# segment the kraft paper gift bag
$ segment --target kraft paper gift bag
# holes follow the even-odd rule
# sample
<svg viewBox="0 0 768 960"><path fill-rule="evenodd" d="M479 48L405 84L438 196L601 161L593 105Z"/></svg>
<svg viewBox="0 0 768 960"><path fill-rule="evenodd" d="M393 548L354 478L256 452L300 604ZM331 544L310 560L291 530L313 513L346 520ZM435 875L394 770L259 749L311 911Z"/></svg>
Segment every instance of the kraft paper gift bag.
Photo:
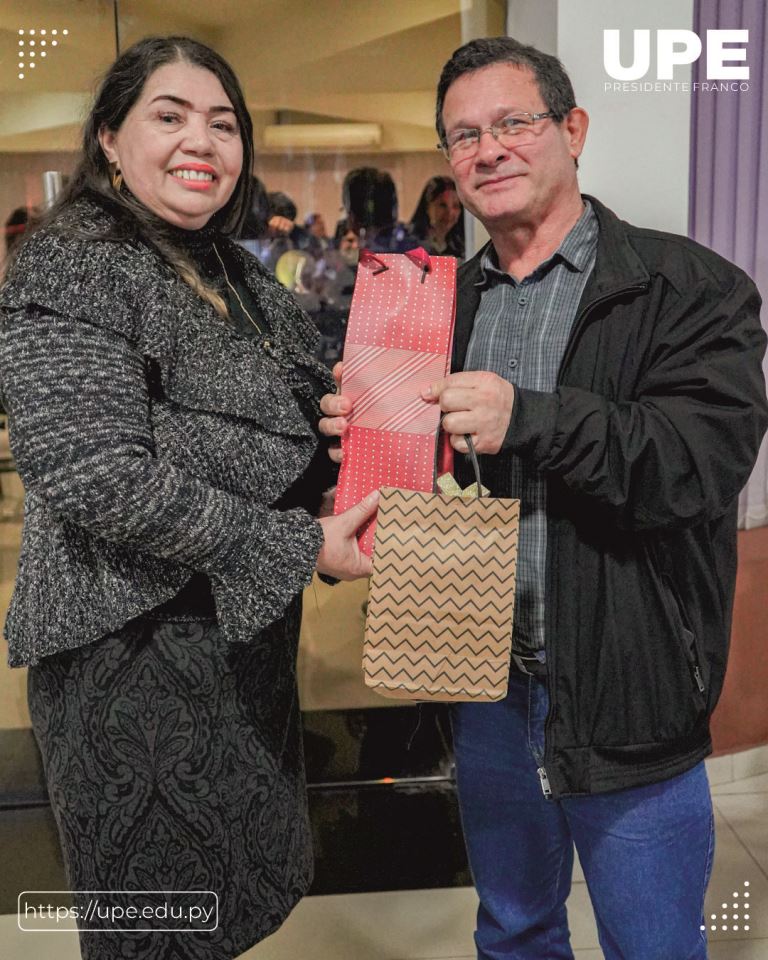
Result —
<svg viewBox="0 0 768 960"><path fill-rule="evenodd" d="M475 496L451 495L389 487L381 489L365 634L363 661L365 684L385 696L402 699L444 701L497 701L506 697L510 662L520 507L520 500L483 497L476 457L469 445L477 479Z"/></svg>
<svg viewBox="0 0 768 960"><path fill-rule="evenodd" d="M361 254L344 347L341 392L351 398L354 405L347 434L342 439L343 460L335 500L335 512L343 512L383 484L432 492L437 464L439 473L452 470L452 447L438 442L440 414L438 405L424 401L420 390L449 374L455 310L456 258L430 256L421 247L403 254ZM361 549L370 556L373 546L375 520L364 526L360 538Z"/></svg>

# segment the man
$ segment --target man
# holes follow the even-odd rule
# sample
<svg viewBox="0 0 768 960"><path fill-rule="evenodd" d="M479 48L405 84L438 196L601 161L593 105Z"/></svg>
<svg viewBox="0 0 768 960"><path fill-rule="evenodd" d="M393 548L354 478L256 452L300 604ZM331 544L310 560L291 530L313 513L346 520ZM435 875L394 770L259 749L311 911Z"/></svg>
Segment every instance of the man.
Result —
<svg viewBox="0 0 768 960"><path fill-rule="evenodd" d="M588 115L576 106L570 82L558 60L505 37L471 42L457 51L443 70L437 94L437 129L463 204L485 224L492 242L459 271L453 374L426 391L425 399L439 404L454 448L465 452L464 434L472 435L494 495L521 497L522 517L509 697L498 704L459 704L453 713L459 796L469 856L480 900L476 941L480 959L572 958L565 906L576 844L585 873L605 957L611 960L698 960L707 956L701 913L713 855L712 808L703 760L711 749L708 721L723 684L734 589L737 497L752 468L768 418L761 362L765 347L756 289L742 271L686 238L630 226L578 188L576 167L587 133ZM323 433L343 433L351 406L344 396L324 400Z"/></svg>

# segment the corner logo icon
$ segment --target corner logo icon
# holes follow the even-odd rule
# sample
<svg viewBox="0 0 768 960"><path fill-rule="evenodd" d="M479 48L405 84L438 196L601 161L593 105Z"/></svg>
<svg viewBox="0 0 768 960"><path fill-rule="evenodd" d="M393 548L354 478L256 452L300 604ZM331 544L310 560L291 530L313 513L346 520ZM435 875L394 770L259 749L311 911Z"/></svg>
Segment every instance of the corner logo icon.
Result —
<svg viewBox="0 0 768 960"><path fill-rule="evenodd" d="M615 80L627 82L641 80L647 76L651 67L651 34L655 31L656 71L656 80L673 80L675 67L693 63L699 59L703 51L702 39L695 32L684 29L661 29L654 31L647 29L634 29L633 34L631 59L622 63L621 44L621 30L607 28L604 32L604 66L607 74ZM746 62L749 33L748 29L714 29L706 31L706 80L749 81L749 67Z"/></svg>

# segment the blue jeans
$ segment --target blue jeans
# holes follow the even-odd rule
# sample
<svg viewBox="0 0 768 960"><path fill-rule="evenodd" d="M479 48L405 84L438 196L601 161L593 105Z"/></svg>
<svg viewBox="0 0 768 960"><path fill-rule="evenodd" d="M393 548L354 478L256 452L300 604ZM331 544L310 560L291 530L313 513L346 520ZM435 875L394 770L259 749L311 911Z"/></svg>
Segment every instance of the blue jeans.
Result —
<svg viewBox="0 0 768 960"><path fill-rule="evenodd" d="M520 673L512 668L507 699L494 704L456 704L452 713L460 807L471 869L480 901L475 938L479 960L573 960L565 904L571 885L574 845L578 851L595 914L601 947L607 960L705 960L707 953L703 922L704 895L711 871L714 843L712 805L704 764L658 784L557 801L544 799L537 771L542 760L548 700L545 682Z"/></svg>

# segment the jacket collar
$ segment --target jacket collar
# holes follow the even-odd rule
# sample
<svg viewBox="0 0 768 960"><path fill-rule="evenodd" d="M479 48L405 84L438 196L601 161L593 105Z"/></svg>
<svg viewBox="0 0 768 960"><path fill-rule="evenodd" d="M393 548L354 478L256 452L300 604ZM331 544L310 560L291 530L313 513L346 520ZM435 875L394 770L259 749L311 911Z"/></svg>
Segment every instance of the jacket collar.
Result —
<svg viewBox="0 0 768 960"><path fill-rule="evenodd" d="M584 195L592 204L598 221L599 230L595 268L588 282L582 299L581 310L585 309L593 300L605 298L628 288L647 286L650 280L650 275L645 265L629 240L626 222L619 219L614 212L592 196Z"/></svg>
<svg viewBox="0 0 768 960"><path fill-rule="evenodd" d="M595 267L587 283L579 308L580 315L595 301L611 297L624 290L646 286L650 279L648 271L630 242L625 222L619 219L612 211L591 195L582 195L591 203L598 222L598 237ZM462 370L475 318L480 302L482 287L478 285L482 277L481 260L491 245L490 241L459 269L457 281L457 306L453 355L453 370Z"/></svg>

